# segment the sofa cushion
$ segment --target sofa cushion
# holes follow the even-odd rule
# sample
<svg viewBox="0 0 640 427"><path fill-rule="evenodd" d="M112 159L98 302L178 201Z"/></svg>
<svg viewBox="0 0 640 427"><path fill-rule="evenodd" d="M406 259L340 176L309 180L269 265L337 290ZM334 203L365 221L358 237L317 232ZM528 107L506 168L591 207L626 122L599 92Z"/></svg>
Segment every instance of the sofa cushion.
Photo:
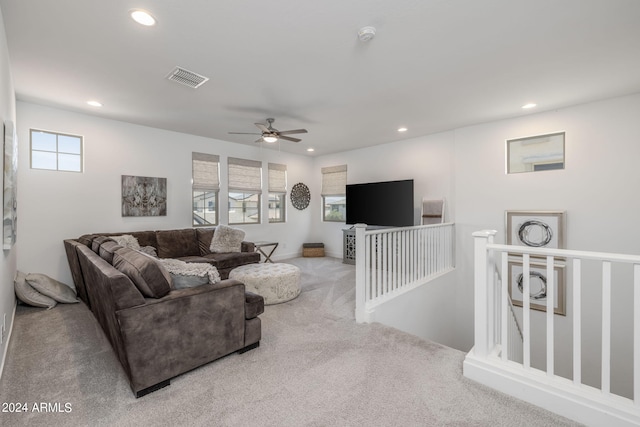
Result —
<svg viewBox="0 0 640 427"><path fill-rule="evenodd" d="M17 298L22 302L28 305L36 307L51 308L55 307L57 303L54 299L42 294L33 288L26 280L26 274L18 270L14 283L14 287Z"/></svg>
<svg viewBox="0 0 640 427"><path fill-rule="evenodd" d="M108 236L112 239L117 242L120 246L130 248L134 250L140 250L140 245L137 238L130 234L124 234L122 235L114 235Z"/></svg>
<svg viewBox="0 0 640 427"><path fill-rule="evenodd" d="M210 247L212 239L214 234L215 228L209 227L205 228L196 228L196 234L200 251L200 255L206 255L211 253Z"/></svg>
<svg viewBox="0 0 640 427"><path fill-rule="evenodd" d="M84 245L90 247L92 246L92 241L95 236L94 234L86 234L81 236L76 240Z"/></svg>
<svg viewBox="0 0 640 427"><path fill-rule="evenodd" d="M128 276L142 294L146 297L157 298L161 298L170 292L171 285L165 276L159 263L151 257L147 255L133 250L129 248L121 248L116 251L113 258L113 266L120 271Z"/></svg>
<svg viewBox="0 0 640 427"><path fill-rule="evenodd" d="M177 258L187 256L193 256L200 255L196 234L194 229L182 229L178 230L164 230L155 232L158 245L157 248L158 256L161 258Z"/></svg>
<svg viewBox="0 0 640 427"><path fill-rule="evenodd" d="M115 251L123 247L113 240L107 240L100 245L99 252L100 257L111 264L113 263L113 258Z"/></svg>
<svg viewBox="0 0 640 427"><path fill-rule="evenodd" d="M242 241L244 240L245 234L243 230L222 225L219 225L215 230L210 246L210 251L214 253L241 252Z"/></svg>
<svg viewBox="0 0 640 427"><path fill-rule="evenodd" d="M238 267L245 264L256 263L260 261L260 254L256 252L242 252L238 253L220 253L210 254L203 258L209 259L219 270Z"/></svg>
<svg viewBox="0 0 640 427"><path fill-rule="evenodd" d="M36 290L42 294L53 299L59 303L75 303L79 302L75 290L65 284L43 274L37 273L30 273L26 275L26 281Z"/></svg>
<svg viewBox="0 0 640 427"><path fill-rule="evenodd" d="M107 241L112 240L111 238L107 236L100 235L93 238L93 239L90 246L93 251L98 254L99 253L99 249L101 244Z"/></svg>

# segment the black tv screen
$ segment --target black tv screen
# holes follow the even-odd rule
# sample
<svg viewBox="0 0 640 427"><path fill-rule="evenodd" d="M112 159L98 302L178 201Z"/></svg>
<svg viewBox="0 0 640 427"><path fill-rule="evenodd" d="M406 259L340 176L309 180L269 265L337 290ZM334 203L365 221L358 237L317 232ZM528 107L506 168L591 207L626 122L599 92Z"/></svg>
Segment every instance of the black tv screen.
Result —
<svg viewBox="0 0 640 427"><path fill-rule="evenodd" d="M363 223L368 225L381 226L414 226L414 196L413 179L408 180L392 181L358 184L351 184L346 186L346 224L352 224Z"/></svg>

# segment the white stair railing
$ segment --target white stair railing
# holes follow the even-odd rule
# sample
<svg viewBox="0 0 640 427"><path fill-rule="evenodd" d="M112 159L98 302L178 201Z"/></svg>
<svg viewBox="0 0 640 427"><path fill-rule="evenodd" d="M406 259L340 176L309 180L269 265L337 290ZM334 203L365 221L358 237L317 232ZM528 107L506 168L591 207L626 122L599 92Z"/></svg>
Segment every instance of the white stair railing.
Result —
<svg viewBox="0 0 640 427"><path fill-rule="evenodd" d="M465 359L464 370L466 376L586 424L640 425L640 256L493 244L495 230L474 233L474 300L475 318L474 347ZM619 284L612 282L612 266L616 264L632 264L633 308L633 325L627 325L633 332L633 356L629 374L633 376L633 398L621 396L611 391L612 287ZM601 348L600 386L583 384L582 329L582 264L584 260L595 261L601 264ZM554 329L556 288L554 266L561 259L572 272L572 331L573 373L571 380L558 376L555 371L555 334ZM543 259L546 267L546 370L535 369L531 364L532 348L531 330L532 326L530 287L531 259ZM509 301L508 278L509 259L514 256L521 258L523 282L522 297L522 323L521 338L500 326L513 323L514 313Z"/></svg>
<svg viewBox="0 0 640 427"><path fill-rule="evenodd" d="M365 224L357 224L355 241L356 249L356 322L373 322L373 313L376 307L425 283L453 269L455 256L454 251L454 223L367 230Z"/></svg>

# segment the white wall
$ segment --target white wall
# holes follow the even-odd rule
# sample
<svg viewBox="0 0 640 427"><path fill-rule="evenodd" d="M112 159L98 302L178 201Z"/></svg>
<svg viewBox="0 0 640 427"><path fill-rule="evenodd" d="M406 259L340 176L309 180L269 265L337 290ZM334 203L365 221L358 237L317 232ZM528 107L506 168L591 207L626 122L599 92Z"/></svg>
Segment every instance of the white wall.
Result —
<svg viewBox="0 0 640 427"><path fill-rule="evenodd" d="M442 283L409 296L398 305L415 315L411 326L403 318L402 329L465 351L473 347L473 259L472 232L484 229L498 229L497 242L504 242L504 219L506 210L562 210L567 212L566 247L570 249L640 254L640 229L637 225L640 199L637 195L640 173L637 163L640 157L640 94L553 111L457 129L449 132L321 157L316 160L315 188L320 188L320 167L348 164L348 183L355 183L414 178L416 204L421 197L445 197L447 201L446 220L456 222L456 283ZM566 168L562 170L506 175L505 170L505 140L514 138L556 132L566 131ZM631 289L629 280L629 269L614 270L612 360L612 391L630 396L631 328ZM588 384L599 385L600 365L600 288L597 266L585 265L583 296L583 378ZM571 376L571 304L572 290L570 284L567 288L567 316L556 316L556 373ZM322 223L319 203L314 209L313 236L325 242L329 252L338 257L342 255L342 223ZM534 366L544 368L545 342L543 312L534 312L533 341L536 349L532 362ZM432 328L437 318L443 329L436 332ZM443 306L433 307L432 300L437 297ZM423 310L432 310L432 317L424 314ZM568 270L566 279L569 284L572 276Z"/></svg>
<svg viewBox="0 0 640 427"><path fill-rule="evenodd" d="M463 128L455 130L455 169L458 294L456 312L459 320L456 347L467 351L473 344L473 327L472 232L483 229L497 229L496 242L504 243L504 210L566 210L566 245L567 249L640 254L640 230L638 226L640 170L637 165L640 153L640 94L572 107L552 112L529 115L519 118ZM566 130L566 166L564 170L505 175L505 139L548 133ZM616 282L613 287L614 313L612 391L630 395L631 319L631 284ZM600 295L599 272L590 267L583 277L587 280L583 289L583 377L588 383L599 384L600 367ZM556 369L561 374L570 376L572 316L571 285L567 289L567 317L556 316ZM533 365L544 366L544 320L541 312L534 312L534 345L543 350L533 355ZM629 271L621 271L615 276L629 278ZM567 278L570 283L571 275L568 270Z"/></svg>
<svg viewBox="0 0 640 427"><path fill-rule="evenodd" d="M311 158L248 145L237 144L130 124L18 101L18 135L21 154L19 168L19 212L18 233L20 244L18 267L23 271L44 273L71 285L72 281L62 242L66 238L77 237L85 233L183 228L191 226L191 155L193 151L221 155L220 223L227 223L227 156L263 161L263 193L267 193L267 162L286 164L289 184L309 181L313 162ZM61 172L29 169L29 132L31 128L81 135L84 137L84 173ZM236 226L245 230L247 240L274 240L280 242L273 259L289 258L299 255L311 229L310 210L297 211L287 199L287 223L267 224L266 202L264 206L262 224ZM167 177L168 195L167 217L121 217L121 175Z"/></svg>
<svg viewBox="0 0 640 427"><path fill-rule="evenodd" d="M320 157L316 159L314 183L317 188L321 187L321 167L347 164L347 184L407 179L414 179L414 224L420 224L421 202L422 198L446 199L445 221L450 221L453 217L454 207L453 170L453 156L454 150L453 131L423 137ZM455 274L449 274L418 289L413 290L394 301L376 310L375 320L424 338L452 346L456 344L456 322L455 315L456 299ZM344 223L322 222L320 196L311 198L315 201L313 237L317 240L325 243L325 251L335 257L342 257Z"/></svg>
<svg viewBox="0 0 640 427"><path fill-rule="evenodd" d="M15 277L17 258L17 249L20 242L18 239L18 243L10 250L3 250L0 262L0 335L3 324L6 315L6 327L0 347L0 374L1 374L7 347L7 338L12 325L15 305L15 298L13 282ZM12 121L15 125L16 119L15 93L9 65L9 60L7 44L3 19L0 10L0 116L3 121ZM4 173L4 163L3 161L1 167ZM3 133L4 127L0 127Z"/></svg>

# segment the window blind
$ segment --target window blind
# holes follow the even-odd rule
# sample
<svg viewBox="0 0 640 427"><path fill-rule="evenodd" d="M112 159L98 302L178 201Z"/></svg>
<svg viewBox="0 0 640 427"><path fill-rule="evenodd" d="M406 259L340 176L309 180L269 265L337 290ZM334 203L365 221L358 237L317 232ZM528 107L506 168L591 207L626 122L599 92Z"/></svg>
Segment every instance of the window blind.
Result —
<svg viewBox="0 0 640 427"><path fill-rule="evenodd" d="M209 191L218 191L220 186L219 183L219 156L209 154L193 152L192 155L192 177L193 181L192 186L194 190Z"/></svg>
<svg viewBox="0 0 640 427"><path fill-rule="evenodd" d="M244 191L261 194L262 184L261 170L262 165L261 161L256 161L229 157L228 162L229 190Z"/></svg>
<svg viewBox="0 0 640 427"><path fill-rule="evenodd" d="M322 168L322 187L321 196L329 196L346 195L347 169L347 165L341 165L339 166L328 167Z"/></svg>
<svg viewBox="0 0 640 427"><path fill-rule="evenodd" d="M286 165L276 164L272 163L268 163L268 182L269 192L280 193L285 193L287 189L286 188L286 172L287 168Z"/></svg>

